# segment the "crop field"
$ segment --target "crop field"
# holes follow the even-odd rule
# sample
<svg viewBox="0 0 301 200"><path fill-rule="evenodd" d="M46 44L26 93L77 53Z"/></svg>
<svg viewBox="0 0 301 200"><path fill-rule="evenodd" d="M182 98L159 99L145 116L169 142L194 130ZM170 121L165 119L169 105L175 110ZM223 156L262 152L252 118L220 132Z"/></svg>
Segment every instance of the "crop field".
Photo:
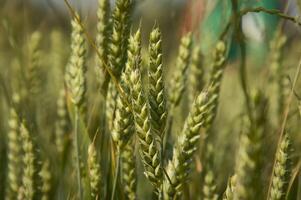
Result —
<svg viewBox="0 0 301 200"><path fill-rule="evenodd" d="M197 200L301 200L301 16L301 0L93 0L0 0L0 200Z"/></svg>

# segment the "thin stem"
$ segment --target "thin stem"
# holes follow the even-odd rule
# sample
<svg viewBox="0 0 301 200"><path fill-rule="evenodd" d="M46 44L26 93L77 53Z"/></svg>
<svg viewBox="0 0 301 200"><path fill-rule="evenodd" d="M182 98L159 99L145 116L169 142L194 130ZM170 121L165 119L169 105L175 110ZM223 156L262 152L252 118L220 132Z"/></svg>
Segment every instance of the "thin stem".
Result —
<svg viewBox="0 0 301 200"><path fill-rule="evenodd" d="M239 11L238 9L238 5L237 0L231 0L232 4L232 13L233 11L232 18L234 23L234 27L236 35L235 36L239 44L241 57L240 68L240 79L241 85L245 99L247 110L248 116L252 125L253 119L250 100L248 90L247 84L246 67L246 46L244 40L244 36L242 30L242 16Z"/></svg>
<svg viewBox="0 0 301 200"><path fill-rule="evenodd" d="M120 152L118 147L116 157L117 162L115 170L116 170L115 173L115 175L113 185L111 200L114 200L115 198L116 189L118 180L119 173L120 161L121 161L120 156Z"/></svg>
<svg viewBox="0 0 301 200"><path fill-rule="evenodd" d="M293 22L301 26L301 22L298 17L295 17L287 15L281 11L276 9L269 9L262 7L258 7L254 8L246 8L240 11L239 14L241 16L245 15L252 12L263 12L267 14L274 15L276 15L277 16Z"/></svg>
<svg viewBox="0 0 301 200"><path fill-rule="evenodd" d="M74 134L75 132L74 139L75 146L76 156L75 154L76 158L77 166L76 165L77 174L78 190L78 196L80 200L82 199L82 193L81 178L80 165L80 161L79 156L80 158L79 152L78 135L79 137L78 128L79 119L78 114L78 107L76 107L75 110L75 117Z"/></svg>

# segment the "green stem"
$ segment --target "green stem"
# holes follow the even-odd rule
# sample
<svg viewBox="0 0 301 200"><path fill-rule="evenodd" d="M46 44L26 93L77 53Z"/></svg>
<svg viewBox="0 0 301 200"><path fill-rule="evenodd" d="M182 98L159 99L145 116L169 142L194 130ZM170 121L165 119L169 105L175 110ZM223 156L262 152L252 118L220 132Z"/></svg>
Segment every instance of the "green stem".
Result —
<svg viewBox="0 0 301 200"><path fill-rule="evenodd" d="M253 119L250 98L249 96L247 84L246 67L246 46L244 40L244 36L242 30L242 16L239 11L238 9L238 5L237 0L231 0L232 4L232 10L233 14L232 15L232 19L234 23L235 36L239 44L241 57L240 70L240 79L241 85L245 99L248 116L252 125Z"/></svg>
<svg viewBox="0 0 301 200"><path fill-rule="evenodd" d="M79 118L78 113L78 109L76 106L75 111L75 118L74 133L75 131L74 139L75 145L76 157L77 167L77 174L78 190L78 196L80 200L82 200L82 193L81 178L80 165L80 161L79 156L80 158L79 152L78 135L79 137L78 128L78 124Z"/></svg>
<svg viewBox="0 0 301 200"><path fill-rule="evenodd" d="M255 8L246 8L240 11L239 14L241 16L245 15L251 12L256 12L256 13L260 12L264 12L264 13L272 15L276 15L277 16L293 22L301 26L301 21L296 17L291 16L287 15L281 11L276 9L269 9L262 7L257 7Z"/></svg>
<svg viewBox="0 0 301 200"><path fill-rule="evenodd" d="M113 188L112 193L111 200L114 200L115 198L116 189L118 180L119 172L120 161L121 161L120 157L120 153L119 149L117 149L116 162L117 160L115 171L116 169L115 174L113 185Z"/></svg>

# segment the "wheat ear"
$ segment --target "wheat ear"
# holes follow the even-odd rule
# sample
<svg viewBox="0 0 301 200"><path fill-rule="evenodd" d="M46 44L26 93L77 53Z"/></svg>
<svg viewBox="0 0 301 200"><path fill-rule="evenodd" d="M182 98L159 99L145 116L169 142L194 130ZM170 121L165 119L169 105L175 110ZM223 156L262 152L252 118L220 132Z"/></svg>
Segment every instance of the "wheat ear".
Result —
<svg viewBox="0 0 301 200"><path fill-rule="evenodd" d="M155 186L157 190L160 190L162 181L162 173L160 157L160 151L158 146L155 140L154 135L151 131L151 127L149 110L148 105L142 88L141 71L140 73L141 63L141 34L139 29L136 34L139 37L134 37L138 40L134 42L138 48L137 54L129 56L129 59L134 59L134 65L129 73L130 73L131 96L132 102L132 108L134 115L136 132L139 138L140 150L141 158L144 165L144 173L151 183Z"/></svg>
<svg viewBox="0 0 301 200"><path fill-rule="evenodd" d="M21 150L20 145L21 143L19 139L20 135L20 131L19 130L20 124L17 113L16 113L15 109L11 108L10 111L10 116L8 124L9 126L9 131L7 136L8 142L8 167L7 178L8 176L7 182L6 199L11 200L16 199L18 190L20 185L20 178L21 154Z"/></svg>
<svg viewBox="0 0 301 200"><path fill-rule="evenodd" d="M36 172L34 161L35 163L35 158L33 142L31 138L32 138L27 129L23 121L20 126L20 134L22 141L22 148L24 153L23 160L23 164L22 185L22 193L24 200L32 200L36 191L36 189L34 186L34 178L35 170Z"/></svg>
<svg viewBox="0 0 301 200"><path fill-rule="evenodd" d="M102 69L103 71L104 67L103 64L107 64L108 62L108 49L110 34L111 23L110 20L110 1L108 0L98 0L97 18L97 22L96 45L98 49L99 53L99 58L97 55L96 60L96 77L100 84L102 84L103 78L104 80Z"/></svg>
<svg viewBox="0 0 301 200"><path fill-rule="evenodd" d="M180 43L178 55L176 61L175 70L174 75L170 82L170 88L169 92L170 96L169 95L170 108L172 109L178 105L181 99L186 85L186 81L187 77L186 76L186 72L188 68L191 54L192 40L192 33L188 33L182 37Z"/></svg>
<svg viewBox="0 0 301 200"><path fill-rule="evenodd" d="M50 163L48 159L47 160L43 162L41 170L39 173L39 177L40 176L42 181L42 185L40 189L42 194L41 196L41 200L46 200L50 199L51 183Z"/></svg>
<svg viewBox="0 0 301 200"><path fill-rule="evenodd" d="M201 45L198 43L194 43L192 53L190 65L188 71L189 69L189 76L188 74L189 80L189 88L188 86L189 94L189 102L191 102L192 103L196 95L200 93L202 90L204 86L204 77L203 60L204 58L201 49Z"/></svg>
<svg viewBox="0 0 301 200"><path fill-rule="evenodd" d="M75 106L74 119L75 123L74 124L74 142L77 171L78 193L78 198L82 199L81 177L79 147L79 132L78 128L79 122L79 112L85 109L86 80L85 75L86 70L85 61L85 54L86 52L85 41L82 28L76 19L73 19L71 23L72 27L71 55L69 63L67 67L66 76L66 81L68 92L70 93L70 97L72 102Z"/></svg>
<svg viewBox="0 0 301 200"><path fill-rule="evenodd" d="M149 43L149 59L148 82L149 88L148 99L150 107L150 112L152 127L155 132L161 137L164 136L167 116L166 105L165 95L164 82L163 72L162 57L162 46L161 33L156 24L150 34Z"/></svg>
<svg viewBox="0 0 301 200"><path fill-rule="evenodd" d="M29 61L28 74L28 78L29 90L31 94L37 94L40 90L40 86L41 84L39 79L40 79L39 75L40 69L41 53L40 51L41 33L39 32L34 32L31 36L29 42Z"/></svg>
<svg viewBox="0 0 301 200"><path fill-rule="evenodd" d="M213 54L212 69L211 76L209 82L209 87L208 91L210 111L207 119L206 126L206 130L210 129L210 128L215 117L217 112L218 103L220 92L220 88L225 67L226 59L226 46L224 42L220 40L217 44Z"/></svg>
<svg viewBox="0 0 301 200"><path fill-rule="evenodd" d="M126 197L126 199L130 200L134 200L137 199L136 192L137 183L136 164L136 160L134 144L135 143L129 142L124 148L122 152L121 153L121 158L122 160L121 167L122 175L121 173L122 179L122 183Z"/></svg>
<svg viewBox="0 0 301 200"><path fill-rule="evenodd" d="M91 195L92 199L98 200L96 199L102 199L103 195L102 192L102 182L101 177L102 179L101 169L97 156L97 152L95 148L94 143L91 143L88 149L88 163L89 175Z"/></svg>
<svg viewBox="0 0 301 200"><path fill-rule="evenodd" d="M175 147L173 157L168 166L168 173L170 178L171 184L168 179L164 181L164 186L166 198L170 199L174 199L178 197L182 194L183 185L187 179L189 174L190 168L194 154L197 149L200 136L200 130L204 125L206 118L208 109L207 102L207 93L202 92L196 99L187 118L185 122L184 127Z"/></svg>
<svg viewBox="0 0 301 200"><path fill-rule="evenodd" d="M289 137L287 133L286 133L282 139L281 144L280 142L280 147L276 153L276 162L274 172L272 179L272 183L271 187L270 192L268 195L268 200L278 200L285 199L285 196L287 192L288 182L289 184L290 174L291 170L290 165L291 142Z"/></svg>

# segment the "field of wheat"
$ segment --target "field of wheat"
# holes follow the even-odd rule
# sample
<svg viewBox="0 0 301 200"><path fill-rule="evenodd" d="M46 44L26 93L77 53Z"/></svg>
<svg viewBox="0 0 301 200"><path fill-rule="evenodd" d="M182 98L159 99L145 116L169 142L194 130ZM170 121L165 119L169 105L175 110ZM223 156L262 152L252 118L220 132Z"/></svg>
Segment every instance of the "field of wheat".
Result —
<svg viewBox="0 0 301 200"><path fill-rule="evenodd" d="M178 8L173 8L173 1L125 0L94 0L97 7L88 13L83 11L70 0L62 0L63 14L49 0L46 8L20 1L1 0L0 6L0 199L15 200L63 200L67 199L82 200L132 200L136 199L173 200L177 199L190 200L301 200L301 89L300 71L301 65L301 21L297 13L301 13L300 0L279 1L275 8L261 6L266 1L244 0L183 0ZM271 16L259 35L264 38L258 44L249 38L252 33L246 19L259 20ZM215 21L216 14L221 16L217 26L213 28Z"/></svg>

